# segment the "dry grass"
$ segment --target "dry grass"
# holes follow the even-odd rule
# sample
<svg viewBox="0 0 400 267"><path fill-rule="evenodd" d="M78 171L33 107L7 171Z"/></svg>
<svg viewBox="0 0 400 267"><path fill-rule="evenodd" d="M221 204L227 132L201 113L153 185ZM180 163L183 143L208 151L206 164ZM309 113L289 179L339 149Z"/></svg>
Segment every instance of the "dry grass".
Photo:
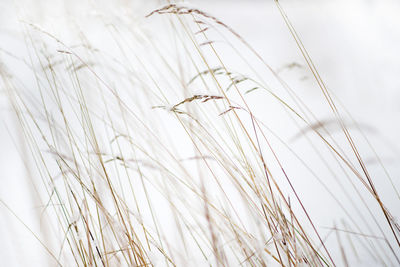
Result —
<svg viewBox="0 0 400 267"><path fill-rule="evenodd" d="M24 158L35 165L37 171L31 176L33 194L42 208L36 218L43 226L43 235L36 234L25 222L19 221L32 233L49 255L49 265L76 266L349 266L349 258L358 258L361 250L382 265L400 265L398 257L400 227L383 201L358 147L356 139L346 123L345 116L362 134L362 129L337 102L323 81L283 8L274 1L305 60L334 117L331 121L322 121L307 104L251 46L235 31L217 18L201 10L177 4L168 4L149 13L142 21L162 27L152 31L163 34L156 42L146 30L127 24L99 24L103 29L102 37L111 40L107 51L81 29L77 28L79 38L69 45L49 31L27 22L22 23L28 56L18 60L32 73L33 89L25 89L15 70L3 66L0 71L1 80L17 119L28 150ZM296 187L299 178L290 168L292 162L281 156L283 150L325 189L346 216L344 220L325 231L316 224ZM309 162L262 119L261 112L265 98L278 107L273 116L288 116L298 130L292 134L292 140L303 139L314 155L321 158L322 164L337 181L340 194L329 187L317 166ZM220 47L210 35L225 38L222 33L234 37L223 48L232 50L231 55L242 59L241 49L247 49L265 68L252 70L252 61L242 58L253 72L244 74L230 69L219 51ZM281 89L272 88L264 79L264 72L269 72ZM326 128L331 123L336 124L343 135L334 135ZM2 205L15 217L20 217L1 200ZM332 232L338 241L326 242ZM304 67L296 62L286 68ZM355 208L359 214L353 214L349 208ZM369 205L380 207L379 213ZM395 190L390 174L385 171Z"/></svg>

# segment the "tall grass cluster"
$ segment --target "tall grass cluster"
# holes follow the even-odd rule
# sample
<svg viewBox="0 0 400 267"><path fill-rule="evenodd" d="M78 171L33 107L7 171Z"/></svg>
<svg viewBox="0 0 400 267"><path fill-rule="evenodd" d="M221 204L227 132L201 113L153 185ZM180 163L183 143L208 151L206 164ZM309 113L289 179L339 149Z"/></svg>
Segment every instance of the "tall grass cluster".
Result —
<svg viewBox="0 0 400 267"><path fill-rule="evenodd" d="M93 11L89 17L70 21L62 32L33 23L20 15L20 29L25 53L15 54L12 48L0 46L0 85L16 118L18 133L13 134L19 146L31 193L20 198L36 208L33 220L39 223L41 231L35 231L9 204L0 199L2 212L31 235L46 254L46 263L50 266L350 266L366 264L366 258L372 266L396 266L400 264L400 228L392 208L398 206L386 200L400 201L395 179L385 167L368 138L365 127L357 122L326 85L280 2L274 0L274 6L304 61L288 64L282 68L293 72L302 67L321 97L319 103L330 115L331 120L324 120L298 91L281 77L280 71L273 68L246 39L223 21L204 10L181 3L166 3L136 16L109 17ZM318 207L326 213L339 211L342 215L328 225L321 225L311 209ZM375 181L390 183L390 197L383 196ZM380 172L371 172L364 156L367 150ZM311 198L303 194L314 195L311 208L303 200ZM232 60L239 62L243 69L232 69ZM326 204L321 196L328 196L332 201ZM313 191L317 184L322 192Z"/></svg>

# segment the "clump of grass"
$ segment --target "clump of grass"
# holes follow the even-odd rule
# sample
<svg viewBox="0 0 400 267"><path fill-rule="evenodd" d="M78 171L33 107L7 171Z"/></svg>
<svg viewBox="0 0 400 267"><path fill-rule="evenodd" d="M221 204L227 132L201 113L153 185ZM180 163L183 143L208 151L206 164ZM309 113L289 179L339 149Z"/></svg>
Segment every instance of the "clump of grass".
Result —
<svg viewBox="0 0 400 267"><path fill-rule="evenodd" d="M43 203L40 220L46 221L52 236L43 241L35 235L51 257L50 264L86 266L263 266L271 265L292 266L348 266L350 254L357 254L357 248L352 251L347 247L360 246L381 265L397 263L399 227L377 190L339 108L325 85L299 37L279 3L275 1L307 64L334 115L334 120L343 132L344 139L334 137L304 101L237 32L217 18L199 9L173 4L156 9L146 16L145 23L161 18L163 28L170 33L164 37L175 39L168 45L159 43L148 37L148 32L122 24L100 25L113 45L105 52L83 32L79 32L79 45L69 45L51 33L33 24L23 23L29 59L24 59L33 75L36 94L24 89L14 72L3 67L0 72L2 81L30 151L30 158L37 168L37 178L34 182ZM336 165L361 201L361 206L370 214L363 227L348 210L351 205L360 208L338 178L346 203L333 192L314 168L260 117L259 106L266 98L281 108L276 116L289 116L298 131L294 133L295 139L303 137L336 178L331 166ZM324 237L295 186L296 173L286 171L291 162L281 159L282 147L322 185L348 217L341 228L335 224ZM263 64L265 68L246 75L229 69L218 50L217 43L208 36L223 30L231 35ZM269 71L283 89L271 88L260 73ZM332 254L332 244L326 241L332 231L336 233L340 254ZM371 197L380 208L386 223L368 205L366 198ZM231 41L232 54L240 58L235 41ZM254 93L260 95L260 102L250 102ZM375 234L369 220L377 226L380 234ZM319 153L321 145L329 156ZM347 232L348 244L341 237Z"/></svg>

